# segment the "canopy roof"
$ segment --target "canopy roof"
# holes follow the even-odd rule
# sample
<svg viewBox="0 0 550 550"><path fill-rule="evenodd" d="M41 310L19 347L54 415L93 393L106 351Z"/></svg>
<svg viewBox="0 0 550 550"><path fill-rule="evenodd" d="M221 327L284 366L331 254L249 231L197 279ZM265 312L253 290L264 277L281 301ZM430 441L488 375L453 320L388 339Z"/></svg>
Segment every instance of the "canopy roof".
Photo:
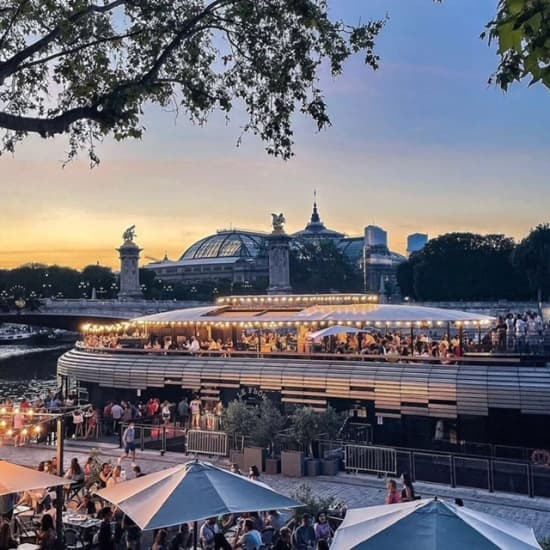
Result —
<svg viewBox="0 0 550 550"><path fill-rule="evenodd" d="M408 550L434 550L438 548L449 550L488 550L492 549L517 550L527 550L540 549L532 529L526 526L440 500L425 499L418 501L348 510L343 522L336 531L331 550L370 550L396 548L404 545Z"/></svg>
<svg viewBox="0 0 550 550"><path fill-rule="evenodd" d="M256 298L249 305L242 299L237 305L228 299L226 304L176 310L141 317L131 320L135 324L192 323L218 324L223 323L250 323L263 325L276 324L312 324L329 325L334 324L375 325L380 326L385 324L410 326L415 325L453 323L458 324L488 324L494 321L494 317L473 312L409 305L389 305L373 303L328 303L316 304L313 297L310 305L305 304L298 296L295 301L291 296L284 302L268 302Z"/></svg>
<svg viewBox="0 0 550 550"><path fill-rule="evenodd" d="M116 505L144 530L162 528L205 519L215 516L250 511L260 511L298 507L300 503L277 492L262 483L253 481L215 466L209 463L197 460L156 472L100 490L98 496Z"/></svg>
<svg viewBox="0 0 550 550"><path fill-rule="evenodd" d="M8 494L30 490L39 489L72 483L70 480L46 473L27 467L18 465L4 460L0 460L0 496Z"/></svg>

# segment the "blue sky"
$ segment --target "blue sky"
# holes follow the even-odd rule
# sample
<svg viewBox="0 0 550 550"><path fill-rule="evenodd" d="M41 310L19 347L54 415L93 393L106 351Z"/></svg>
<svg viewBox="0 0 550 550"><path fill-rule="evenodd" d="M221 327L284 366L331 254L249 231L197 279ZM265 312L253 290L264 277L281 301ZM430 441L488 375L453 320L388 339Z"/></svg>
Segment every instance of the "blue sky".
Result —
<svg viewBox="0 0 550 550"><path fill-rule="evenodd" d="M516 85L506 94L486 82L498 63L497 53L478 37L496 9L496 0L447 0L441 5L428 0L331 0L332 13L351 22L390 15L377 46L382 62L378 72L369 71L358 56L347 63L344 75L336 81L324 74L322 81L328 99L333 126L320 134L306 119L296 118L296 155L289 163L268 157L255 136L246 136L241 147L235 148L242 122L237 112L229 124L216 114L205 129L191 126L182 114L176 122L173 115L150 106L144 122L148 130L142 140L116 144L108 140L98 148L103 163L91 172L84 161L60 169L66 145L62 138L47 143L31 138L12 158L0 157L4 196L2 215L7 221L0 229L0 266L11 266L28 260L80 265L93 261L116 265L114 249L125 226L137 224L139 241L148 256L178 256L195 240L222 227L234 226L268 230L272 211L284 211L289 232L303 227L310 213L313 189L317 188L321 216L328 226L352 234L361 234L365 225L376 222L388 231L392 248L403 252L407 233L422 231L432 236L449 231L502 232L521 239L535 224L548 220L550 157L550 94L545 88Z"/></svg>

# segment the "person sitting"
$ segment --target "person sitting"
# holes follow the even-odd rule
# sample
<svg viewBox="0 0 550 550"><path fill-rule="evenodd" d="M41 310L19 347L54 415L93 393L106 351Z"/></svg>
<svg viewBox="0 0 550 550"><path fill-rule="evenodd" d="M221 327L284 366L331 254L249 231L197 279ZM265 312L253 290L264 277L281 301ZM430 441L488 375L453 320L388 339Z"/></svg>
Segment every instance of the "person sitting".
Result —
<svg viewBox="0 0 550 550"><path fill-rule="evenodd" d="M9 521L3 521L0 527L0 550L7 550L18 547L17 541L13 538Z"/></svg>
<svg viewBox="0 0 550 550"><path fill-rule="evenodd" d="M314 526L315 535L317 543L323 540L329 543L333 537L334 533L330 525L327 520L327 516L326 512L320 512L317 516L317 520Z"/></svg>
<svg viewBox="0 0 550 550"><path fill-rule="evenodd" d="M122 477L122 469L120 465L116 465L112 471L112 472L111 476L107 479L106 484L106 488L111 487L124 481Z"/></svg>
<svg viewBox="0 0 550 550"><path fill-rule="evenodd" d="M178 532L174 538L170 541L169 550L181 550L179 549L187 550L191 547L193 542L191 533L188 524L184 522L180 527Z"/></svg>
<svg viewBox="0 0 550 550"><path fill-rule="evenodd" d="M292 537L293 546L295 550L308 550L314 547L316 537L315 532L310 522L310 515L306 513L303 515L301 524L294 531Z"/></svg>
<svg viewBox="0 0 550 550"><path fill-rule="evenodd" d="M151 545L151 550L168 550L167 541L167 529L160 529L157 533L154 540L152 547Z"/></svg>
<svg viewBox="0 0 550 550"><path fill-rule="evenodd" d="M83 497L79 505L75 510L76 513L92 516L96 515L96 510L95 503L92 497L88 492Z"/></svg>
<svg viewBox="0 0 550 550"><path fill-rule="evenodd" d="M76 457L74 457L71 461L70 467L68 469L64 477L69 480L70 480L74 483L64 487L65 493L65 498L69 498L69 495L73 494L72 491L78 492L82 486L83 488L85 475Z"/></svg>
<svg viewBox="0 0 550 550"><path fill-rule="evenodd" d="M56 533L52 516L49 514L44 514L41 519L40 526L37 536L37 543L40 550L54 550L56 543Z"/></svg>
<svg viewBox="0 0 550 550"><path fill-rule="evenodd" d="M280 528L279 537L276 543L273 548L273 550L292 550L291 533L290 529L284 527Z"/></svg>
<svg viewBox="0 0 550 550"><path fill-rule="evenodd" d="M100 488L104 488L107 487L107 482L111 476L112 474L112 468L110 464L108 463L103 463L101 467L101 469L99 473L99 482Z"/></svg>
<svg viewBox="0 0 550 550"><path fill-rule="evenodd" d="M403 488L401 492L401 501L404 502L412 501L417 499L415 495L414 487L413 487L409 473L403 473L401 477L402 485L403 483Z"/></svg>
<svg viewBox="0 0 550 550"><path fill-rule="evenodd" d="M401 502L401 496L398 491L396 482L392 479L388 479L386 485L387 487L386 504L393 504Z"/></svg>
<svg viewBox="0 0 550 550"><path fill-rule="evenodd" d="M251 480L255 481L259 479L260 475L258 467L255 465L251 466L250 465L248 477Z"/></svg>
<svg viewBox="0 0 550 550"><path fill-rule="evenodd" d="M203 524L200 529L200 540L203 550L213 550L215 547L215 538L216 534L221 533L217 523L216 517L211 517L206 520Z"/></svg>
<svg viewBox="0 0 550 550"><path fill-rule="evenodd" d="M262 547L263 543L260 533L254 527L254 523L252 519L249 518L244 521L244 530L243 534L239 537L234 545L234 548L241 548L244 550L258 550Z"/></svg>

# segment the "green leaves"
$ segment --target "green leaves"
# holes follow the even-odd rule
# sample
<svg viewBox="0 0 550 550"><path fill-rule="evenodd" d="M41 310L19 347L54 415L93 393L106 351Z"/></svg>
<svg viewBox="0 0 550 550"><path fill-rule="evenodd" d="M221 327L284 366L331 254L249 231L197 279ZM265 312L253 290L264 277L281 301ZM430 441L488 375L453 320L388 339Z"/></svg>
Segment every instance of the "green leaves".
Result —
<svg viewBox="0 0 550 550"><path fill-rule="evenodd" d="M335 76L340 74L345 60L354 53L363 52L367 64L374 69L379 65L374 49L375 41L384 24L380 20L355 27L330 18L326 0L120 0L56 2L52 0L11 0L0 13L0 39L3 45L0 60L0 99L9 117L0 118L0 125L5 128L4 150L9 150L29 133L37 133L44 137L62 133L69 134L69 159L74 158L82 147L88 149L90 158L94 160L93 143L109 133L119 140L141 136L143 131L142 113L145 102L182 108L194 123L204 124L213 110L219 109L228 114L239 102L249 115L245 130L259 136L264 142L268 153L287 159L293 154L293 117L297 111L311 118L320 130L330 123L326 101L317 84L321 65L326 62Z"/></svg>
<svg viewBox="0 0 550 550"><path fill-rule="evenodd" d="M490 45L495 39L498 43L498 53L500 57L500 62L497 70L490 81L494 80L505 92L511 83L527 78L530 78L530 85L540 82L550 89L550 3L546 0L500 0L496 17L487 24L487 32L482 33L482 37L488 40Z"/></svg>

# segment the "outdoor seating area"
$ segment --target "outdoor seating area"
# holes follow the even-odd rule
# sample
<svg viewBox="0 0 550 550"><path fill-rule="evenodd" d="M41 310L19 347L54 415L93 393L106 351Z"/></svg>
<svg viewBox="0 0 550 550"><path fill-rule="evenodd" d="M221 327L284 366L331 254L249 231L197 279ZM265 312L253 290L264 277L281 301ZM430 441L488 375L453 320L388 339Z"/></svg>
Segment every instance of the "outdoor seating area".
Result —
<svg viewBox="0 0 550 550"><path fill-rule="evenodd" d="M50 508L38 509L18 503L9 514L4 514L0 528L8 533L12 542L9 548L49 550L57 546L70 550L139 548L164 549L182 549L305 550L385 549L396 546L408 539L408 548L422 550L429 547L445 550L498 548L516 550L541 549L531 528L466 508L459 498L453 503L437 499L422 499L416 495L407 475L402 476L403 490L399 493L393 480L389 480L386 504L348 510L344 504L336 510L318 510L312 518L312 503L303 503L279 493L257 479L252 469L247 479L236 467L229 471L209 463L194 461L114 483L64 502L60 517ZM37 485L67 483L55 476L0 460L0 493L5 501L18 492L36 491Z"/></svg>

